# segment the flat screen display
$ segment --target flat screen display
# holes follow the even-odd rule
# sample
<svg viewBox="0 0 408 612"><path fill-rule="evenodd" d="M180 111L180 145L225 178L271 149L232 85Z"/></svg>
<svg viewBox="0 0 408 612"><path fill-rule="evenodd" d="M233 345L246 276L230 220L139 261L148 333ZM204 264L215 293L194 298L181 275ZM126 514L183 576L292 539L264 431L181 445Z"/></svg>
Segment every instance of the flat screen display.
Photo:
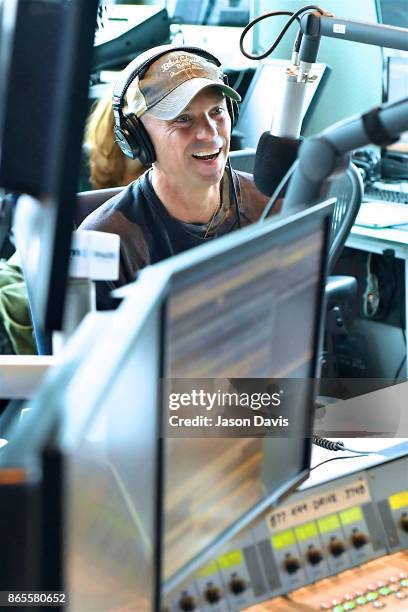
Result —
<svg viewBox="0 0 408 612"><path fill-rule="evenodd" d="M169 578L243 516L268 496L277 501L307 468L310 445L310 418L313 411L312 391L316 353L316 340L319 323L321 281L324 262L325 226L306 223L288 227L201 264L187 268L173 276L165 307L164 336L165 375L175 400L172 426L165 429L165 490L164 579ZM253 427L252 412L257 411L257 424L264 415L286 418L291 425L276 430ZM282 400L272 412L242 404L242 399L257 400L262 393ZM178 410L176 402L183 397L196 396L191 408ZM186 417L196 416L198 427L178 428Z"/></svg>

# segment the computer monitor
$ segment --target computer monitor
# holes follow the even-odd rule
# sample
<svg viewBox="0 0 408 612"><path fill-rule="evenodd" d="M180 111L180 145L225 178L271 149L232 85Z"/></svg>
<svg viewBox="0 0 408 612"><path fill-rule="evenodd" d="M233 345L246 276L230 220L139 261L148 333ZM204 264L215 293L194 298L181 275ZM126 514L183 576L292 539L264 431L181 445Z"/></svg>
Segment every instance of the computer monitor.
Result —
<svg viewBox="0 0 408 612"><path fill-rule="evenodd" d="M183 24L204 25L214 25L244 27L248 24L250 16L250 0L167 0L166 6L172 19Z"/></svg>
<svg viewBox="0 0 408 612"><path fill-rule="evenodd" d="M63 364L52 371L45 385L31 402L31 411L0 458L0 465L21 464L28 467L47 448L60 450L64 487L64 585L72 609L112 609L127 605L129 609L159 609L158 600L233 535L304 480L309 470L315 390L328 241L332 204L324 203L290 217L251 226L144 269L137 281L122 292L128 295L116 311L89 314L67 347ZM254 431L247 428L236 431L170 430L170 416L181 413L169 409L176 386L217 391L230 383L240 396L261 390L272 393L269 384L284 385L274 390L283 398L278 411L291 422L288 429ZM254 414L248 405L231 407L238 413ZM51 513L53 505L44 500L44 508ZM41 536L47 541L47 530Z"/></svg>
<svg viewBox="0 0 408 612"><path fill-rule="evenodd" d="M140 23L122 33L111 40L106 41L96 45L94 49L94 53L92 71L111 69L121 69L137 55L146 50L170 41L170 21L166 9L163 9L152 15Z"/></svg>
<svg viewBox="0 0 408 612"><path fill-rule="evenodd" d="M408 28L408 9L406 0L377 0L378 4L378 12L379 18L382 23L394 26Z"/></svg>
<svg viewBox="0 0 408 612"><path fill-rule="evenodd" d="M163 377L171 381L170 390L181 395L203 389L216 399L217 409L195 408L173 413L176 425L186 416L211 415L211 427L177 429L167 426L164 449L165 487L163 578L171 585L175 583L225 533L239 527L257 507L276 502L305 477L310 449L311 416L313 412L312 379L316 375L317 339L321 312L320 285L326 232L320 220L310 218L284 227L250 229L253 238L243 243L239 240L227 250L204 261L191 261L172 270L163 312L164 339L163 354ZM270 380L278 392L288 393L288 379L295 379L301 394L294 393L288 406L278 409L297 427L288 436L281 428L279 437L264 430L258 438L255 427L220 427L218 417L247 417L251 411L239 404L228 405L229 392L240 396L270 390ZM311 322L305 327L303 316Z"/></svg>
<svg viewBox="0 0 408 612"><path fill-rule="evenodd" d="M62 322L63 308L82 139L82 133L87 111L87 93L98 0L79 0L75 2L47 2L43 0L8 1L1 3L0 39L2 50L0 69L0 186L17 194L27 194L31 199L20 199L17 205L18 220L16 232L21 238L18 244L30 298L33 317L42 329L60 329Z"/></svg>
<svg viewBox="0 0 408 612"><path fill-rule="evenodd" d="M276 59L268 59L258 63L256 70L241 107L236 129L244 134L244 147L256 148L262 133L271 129L272 120L279 95L281 95L284 84L286 66L290 65L288 61ZM309 85L305 96L302 132L306 129L313 115L315 109L322 92L324 96L325 83L329 76L330 71L325 64L315 63L310 74L317 78Z"/></svg>

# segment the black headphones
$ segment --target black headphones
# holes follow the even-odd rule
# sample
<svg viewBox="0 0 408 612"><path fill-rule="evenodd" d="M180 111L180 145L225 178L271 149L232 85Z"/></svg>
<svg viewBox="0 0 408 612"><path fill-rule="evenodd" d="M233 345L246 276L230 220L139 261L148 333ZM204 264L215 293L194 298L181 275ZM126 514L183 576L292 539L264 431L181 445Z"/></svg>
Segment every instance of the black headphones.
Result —
<svg viewBox="0 0 408 612"><path fill-rule="evenodd" d="M214 56L202 48L186 46L176 47L169 45L163 45L153 49L149 52L144 53L131 62L123 71L115 84L112 99L114 118L114 132L115 140L124 154L131 159L139 159L142 164L148 167L156 160L156 156L152 141L141 121L132 113L123 113L126 92L134 79L138 76L142 79L151 64L164 54L174 51L185 51L203 57L220 68L221 62ZM231 119L231 130L237 121L239 111L238 103L226 96L227 109ZM222 73L223 82L228 86L228 77Z"/></svg>

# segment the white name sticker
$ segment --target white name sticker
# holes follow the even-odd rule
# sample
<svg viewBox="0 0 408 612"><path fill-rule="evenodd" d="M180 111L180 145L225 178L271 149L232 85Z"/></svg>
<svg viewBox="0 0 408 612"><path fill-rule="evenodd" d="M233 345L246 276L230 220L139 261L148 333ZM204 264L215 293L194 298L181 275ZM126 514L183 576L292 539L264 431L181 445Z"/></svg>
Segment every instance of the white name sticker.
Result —
<svg viewBox="0 0 408 612"><path fill-rule="evenodd" d="M371 499L367 483L363 477L356 481L308 498L300 500L299 502L278 508L270 513L266 518L267 525L271 533L285 529L291 528L307 521L312 521L322 517L330 513L338 512L353 506L368 503Z"/></svg>
<svg viewBox="0 0 408 612"><path fill-rule="evenodd" d="M341 34L345 34L346 32L346 26L343 24L334 24L333 27L333 32L336 33Z"/></svg>

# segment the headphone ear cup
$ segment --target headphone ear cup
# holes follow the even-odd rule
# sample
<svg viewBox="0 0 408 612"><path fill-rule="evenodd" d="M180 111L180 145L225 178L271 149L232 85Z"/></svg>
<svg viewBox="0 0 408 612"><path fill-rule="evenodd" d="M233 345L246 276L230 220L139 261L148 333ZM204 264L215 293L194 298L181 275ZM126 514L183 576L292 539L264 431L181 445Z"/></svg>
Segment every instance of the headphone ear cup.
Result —
<svg viewBox="0 0 408 612"><path fill-rule="evenodd" d="M127 129L126 125L121 125L121 127L115 126L114 129L114 135L115 141L118 145L124 155L131 159L135 159L138 157L134 155L134 150L130 141L129 133Z"/></svg>
<svg viewBox="0 0 408 612"><path fill-rule="evenodd" d="M137 124L136 130L139 138L140 146L140 155L139 159L146 167L150 167L156 160L156 155L153 144L148 133L140 120L136 118Z"/></svg>
<svg viewBox="0 0 408 612"><path fill-rule="evenodd" d="M148 134L143 125L135 115L131 114L124 115L120 128L115 128L115 139L124 154L131 159L137 159L145 166L151 166L156 157L153 145Z"/></svg>

